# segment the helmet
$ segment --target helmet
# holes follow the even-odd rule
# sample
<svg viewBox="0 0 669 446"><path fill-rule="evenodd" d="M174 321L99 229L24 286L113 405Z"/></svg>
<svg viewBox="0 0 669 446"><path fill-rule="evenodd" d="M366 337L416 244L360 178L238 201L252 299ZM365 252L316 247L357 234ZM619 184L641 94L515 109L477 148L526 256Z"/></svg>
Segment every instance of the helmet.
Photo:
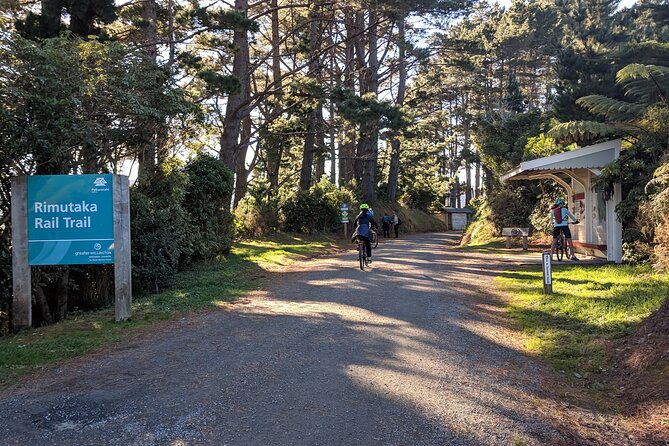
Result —
<svg viewBox="0 0 669 446"><path fill-rule="evenodd" d="M564 206L565 204L565 200L562 198L558 198L555 200L555 204L558 206Z"/></svg>
<svg viewBox="0 0 669 446"><path fill-rule="evenodd" d="M360 205L360 209L362 210L363 209L369 209L369 205L368 204L364 204L364 203Z"/></svg>

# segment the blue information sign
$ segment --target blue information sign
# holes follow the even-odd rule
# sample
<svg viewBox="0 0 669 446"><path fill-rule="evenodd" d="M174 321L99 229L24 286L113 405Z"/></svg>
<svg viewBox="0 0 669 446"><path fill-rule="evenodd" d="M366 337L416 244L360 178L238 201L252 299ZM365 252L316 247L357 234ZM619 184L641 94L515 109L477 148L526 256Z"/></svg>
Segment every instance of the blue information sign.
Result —
<svg viewBox="0 0 669 446"><path fill-rule="evenodd" d="M112 175L49 175L28 177L28 225L29 265L106 264L114 263L114 240Z"/></svg>
<svg viewBox="0 0 669 446"><path fill-rule="evenodd" d="M341 223L348 223L349 221L349 210L348 205L347 203L343 203L340 208Z"/></svg>

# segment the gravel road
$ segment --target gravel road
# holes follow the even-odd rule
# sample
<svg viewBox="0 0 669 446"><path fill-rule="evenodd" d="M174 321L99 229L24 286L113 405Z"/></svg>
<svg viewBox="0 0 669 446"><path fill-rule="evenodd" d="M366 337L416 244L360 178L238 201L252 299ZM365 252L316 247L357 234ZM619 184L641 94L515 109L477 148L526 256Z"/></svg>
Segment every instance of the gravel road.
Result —
<svg viewBox="0 0 669 446"><path fill-rule="evenodd" d="M271 285L224 309L175 320L134 340L53 369L0 395L0 443L8 445L508 445L573 444L581 441L551 423L544 392L541 366L518 351L518 334L508 330L500 315L503 304L490 292L496 272L505 266L490 255L451 249L455 234L428 234L380 242L370 271L357 270L355 251L349 251L273 273Z"/></svg>

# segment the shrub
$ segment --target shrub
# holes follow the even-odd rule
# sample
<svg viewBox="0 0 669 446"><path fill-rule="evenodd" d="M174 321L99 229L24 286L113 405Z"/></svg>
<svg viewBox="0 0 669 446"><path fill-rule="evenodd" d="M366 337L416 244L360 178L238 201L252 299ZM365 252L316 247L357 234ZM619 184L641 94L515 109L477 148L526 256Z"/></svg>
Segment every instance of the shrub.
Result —
<svg viewBox="0 0 669 446"><path fill-rule="evenodd" d="M499 233L494 223L489 203L485 197L472 199L469 206L475 211L471 222L467 227L463 237L462 244L474 243L475 244L485 243L492 240L497 237Z"/></svg>
<svg viewBox="0 0 669 446"><path fill-rule="evenodd" d="M190 215L190 220L196 232L193 248L193 259L209 259L229 252L232 241L232 217L229 208L233 185L233 174L222 161L208 155L200 155L187 165L185 170L189 180L186 185L185 192L184 208Z"/></svg>
<svg viewBox="0 0 669 446"><path fill-rule="evenodd" d="M491 214L491 219L499 233L503 227L528 227L530 224L530 216L534 210L536 199L534 195L524 186L520 186L514 189L503 189L493 194L489 199L489 203Z"/></svg>
<svg viewBox="0 0 669 446"><path fill-rule="evenodd" d="M353 193L345 189L338 189L336 185L327 180L327 178L323 178L307 191L300 191L288 197L282 207L283 221L283 229L288 232L298 232L309 233L335 229L339 224L339 210L342 203L349 203L349 208L354 209L356 205Z"/></svg>
<svg viewBox="0 0 669 446"><path fill-rule="evenodd" d="M190 221L190 217L183 204L189 178L183 170L172 165L138 187L133 188L130 193L133 276L133 285L137 288L156 292L171 285L175 272L183 269L190 264L196 244L196 230Z"/></svg>
<svg viewBox="0 0 669 446"><path fill-rule="evenodd" d="M257 181L249 187L249 195L241 200L238 204L235 210L234 223L234 231L237 236L248 237L277 231L279 228L279 214L280 200L276 191L272 189L268 182Z"/></svg>

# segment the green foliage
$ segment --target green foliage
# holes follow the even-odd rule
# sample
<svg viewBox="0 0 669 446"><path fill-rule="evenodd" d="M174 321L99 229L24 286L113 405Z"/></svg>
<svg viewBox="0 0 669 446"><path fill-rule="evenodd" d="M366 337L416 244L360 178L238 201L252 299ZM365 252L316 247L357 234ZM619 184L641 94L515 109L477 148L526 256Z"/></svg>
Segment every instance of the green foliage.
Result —
<svg viewBox="0 0 669 446"><path fill-rule="evenodd" d="M155 292L166 289L173 284L174 273L182 270L189 266L196 247L196 229L190 220L190 216L184 207L184 201L189 181L187 174L177 165L166 165L160 173L154 176L140 188L132 188L131 193L131 228L132 240L133 284L136 288Z"/></svg>
<svg viewBox="0 0 669 446"><path fill-rule="evenodd" d="M292 232L311 233L335 229L340 223L339 214L340 204L347 202L353 214L355 196L345 189L339 189L324 177L307 191L300 191L288 197L282 207L283 219L283 227L285 231Z"/></svg>
<svg viewBox="0 0 669 446"><path fill-rule="evenodd" d="M605 116L607 119L615 121L632 119L641 117L646 109L642 105L621 101L598 95L589 95L578 99L577 104L582 105L592 113Z"/></svg>
<svg viewBox="0 0 669 446"><path fill-rule="evenodd" d="M378 125L381 128L387 128L393 130L400 130L408 124L406 117L400 109L388 101L381 101L373 94L367 94L361 97L349 90L340 88L332 91L331 98L336 106L339 113L350 122L360 126L363 130L373 128Z"/></svg>
<svg viewBox="0 0 669 446"><path fill-rule="evenodd" d="M41 4L41 10L39 14L29 10L24 20L18 20L15 24L17 30L23 37L35 39L40 38L53 38L66 28L61 20L67 15L69 24L66 29L79 36L85 38L89 36L101 34L101 30L97 25L101 23L112 23L116 18L116 7L113 0L43 0Z"/></svg>
<svg viewBox="0 0 669 446"><path fill-rule="evenodd" d="M502 227L530 227L529 217L534 209L536 201L535 191L530 188L523 186L514 185L514 189L507 188L497 191L489 197L490 217L497 229L497 233L501 233Z"/></svg>
<svg viewBox="0 0 669 446"><path fill-rule="evenodd" d="M497 175L501 174L517 165L522 161L529 139L540 133L542 115L534 110L525 113L509 114L497 113L491 114L480 120L476 137L483 162Z"/></svg>
<svg viewBox="0 0 669 446"><path fill-rule="evenodd" d="M564 193L565 191L547 180L541 183L544 189L538 197L529 218L532 227L537 231L546 235L552 234L552 229L549 216L550 210L557 197Z"/></svg>
<svg viewBox="0 0 669 446"><path fill-rule="evenodd" d="M576 144L566 147L558 144L556 140L548 136L542 132L537 136L528 138L524 150L523 161L544 157L575 149Z"/></svg>
<svg viewBox="0 0 669 446"><path fill-rule="evenodd" d="M235 210L234 227L236 235L242 237L249 237L279 231L279 218L280 198L276 190L270 186L267 182L261 181L257 181L249 186L248 195L241 200Z"/></svg>
<svg viewBox="0 0 669 446"><path fill-rule="evenodd" d="M131 191L131 223L133 254L133 284L140 289L156 292L172 285L174 274L187 268L195 261L215 258L229 251L231 244L232 218L228 208L232 190L232 175L223 162L203 153L185 166L175 160L164 164L161 171Z"/></svg>
<svg viewBox="0 0 669 446"><path fill-rule="evenodd" d="M555 126L548 132L548 136L563 144L572 143L579 143L583 144L591 142L594 140L620 135L620 131L612 125L595 121L571 121L569 122L561 123Z"/></svg>
<svg viewBox="0 0 669 446"><path fill-rule="evenodd" d="M190 221L196 230L193 259L209 259L228 253L231 245L232 218L229 207L233 186L233 174L225 165L223 161L206 154L201 154L186 166L185 171L189 179L185 192L184 208L190 215Z"/></svg>
<svg viewBox="0 0 669 446"><path fill-rule="evenodd" d="M72 35L35 41L24 39L8 31L0 34L0 135L0 233L0 253L10 253L10 225L9 216L10 178L17 175L91 173L120 170L122 161L135 155L156 132L156 122L178 114L187 114L192 110L181 94L180 90L169 85L166 74L136 51L119 42L105 42L96 39L84 40ZM113 287L109 271L103 267L39 268L35 273L52 315L35 312L34 324L64 318L63 309L94 309L108 303ZM150 255L161 247L151 243L145 246ZM3 295L0 299L0 313L6 314L6 301ZM5 275L4 262L0 262L1 276ZM133 247L134 255L143 255L136 250L141 244Z"/></svg>
<svg viewBox="0 0 669 446"><path fill-rule="evenodd" d="M500 234L493 220L490 207L486 198L480 197L472 200L469 205L474 211L471 222L466 228L462 243L464 245L479 245L484 244L496 239Z"/></svg>
<svg viewBox="0 0 669 446"><path fill-rule="evenodd" d="M669 162L665 162L654 173L653 178L646 187L646 191L649 196L649 200L642 205L641 212L642 216L648 218L650 224L648 229L653 231L655 246L653 247L655 264L658 269L664 271L669 271Z"/></svg>

